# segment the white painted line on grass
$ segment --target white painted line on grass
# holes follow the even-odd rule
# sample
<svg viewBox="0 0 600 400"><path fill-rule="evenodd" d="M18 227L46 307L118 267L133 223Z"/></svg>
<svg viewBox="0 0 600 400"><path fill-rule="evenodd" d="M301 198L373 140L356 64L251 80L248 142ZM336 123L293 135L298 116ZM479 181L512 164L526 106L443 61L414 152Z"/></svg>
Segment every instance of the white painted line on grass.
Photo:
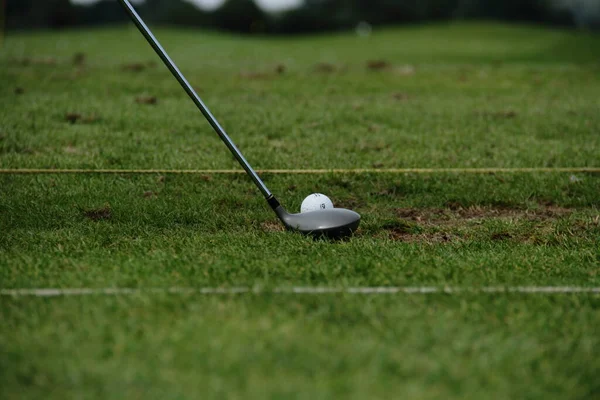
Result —
<svg viewBox="0 0 600 400"><path fill-rule="evenodd" d="M570 286L524 286L458 287L413 286L397 287L279 287L271 288L249 287L205 287L201 288L185 287L151 288L42 288L0 289L0 296L23 297L51 297L74 296L103 295L166 294L193 294L216 295L227 295L251 293L256 294L307 294L311 295L332 294L359 294L366 295L389 294L459 294L463 293L530 294L600 294L600 287Z"/></svg>

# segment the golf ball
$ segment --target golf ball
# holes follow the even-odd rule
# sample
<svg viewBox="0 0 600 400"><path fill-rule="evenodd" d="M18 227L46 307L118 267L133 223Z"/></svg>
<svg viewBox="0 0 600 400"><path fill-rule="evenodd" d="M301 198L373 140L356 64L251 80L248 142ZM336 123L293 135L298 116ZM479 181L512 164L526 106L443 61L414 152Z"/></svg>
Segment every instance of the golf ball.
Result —
<svg viewBox="0 0 600 400"><path fill-rule="evenodd" d="M301 205L301 213L303 213L312 211L330 209L334 208L332 201L324 194L317 193L313 193L304 199Z"/></svg>

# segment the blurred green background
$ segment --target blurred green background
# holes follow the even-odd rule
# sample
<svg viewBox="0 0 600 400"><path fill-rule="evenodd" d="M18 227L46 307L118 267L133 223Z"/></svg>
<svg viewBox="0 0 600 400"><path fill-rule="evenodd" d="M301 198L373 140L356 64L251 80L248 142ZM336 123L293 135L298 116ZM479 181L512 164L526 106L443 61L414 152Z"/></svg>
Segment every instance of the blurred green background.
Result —
<svg viewBox="0 0 600 400"><path fill-rule="evenodd" d="M524 22L584 29L598 29L600 25L600 0L133 0L143 17L152 22L171 25L198 26L245 33L264 34L284 34L357 29L357 33L368 35L373 26L424 22L457 19L470 19ZM126 16L115 0L4 0L4 26L10 30L22 30L36 28L61 28L73 26L112 24L126 21Z"/></svg>

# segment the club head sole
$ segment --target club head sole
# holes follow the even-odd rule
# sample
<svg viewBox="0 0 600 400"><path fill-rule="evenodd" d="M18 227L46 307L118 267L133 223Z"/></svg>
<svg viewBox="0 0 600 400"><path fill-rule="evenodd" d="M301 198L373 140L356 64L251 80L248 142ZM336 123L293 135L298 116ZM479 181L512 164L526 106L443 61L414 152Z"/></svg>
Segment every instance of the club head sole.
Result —
<svg viewBox="0 0 600 400"><path fill-rule="evenodd" d="M304 213L294 214L289 214L280 206L275 211L287 228L291 230L315 237L324 237L334 239L341 239L352 235L359 226L361 218L359 214L351 210L340 208L313 211Z"/></svg>

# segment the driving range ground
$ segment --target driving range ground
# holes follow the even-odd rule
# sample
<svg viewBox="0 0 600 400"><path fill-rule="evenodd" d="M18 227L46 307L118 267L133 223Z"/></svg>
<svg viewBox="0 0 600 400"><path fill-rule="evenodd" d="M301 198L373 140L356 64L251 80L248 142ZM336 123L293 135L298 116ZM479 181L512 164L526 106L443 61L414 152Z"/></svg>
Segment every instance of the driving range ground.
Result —
<svg viewBox="0 0 600 400"><path fill-rule="evenodd" d="M0 51L0 399L46 398L131 399L245 398L591 399L600 397L600 125L600 37L591 33L483 23L460 23L377 29L367 38L348 33L292 37L245 37L188 29L156 29L157 36L252 165L289 210L297 211L303 198L314 191L328 194L337 206L357 210L363 217L359 231L350 239L331 243L286 232L230 154L133 27L9 34Z"/></svg>

